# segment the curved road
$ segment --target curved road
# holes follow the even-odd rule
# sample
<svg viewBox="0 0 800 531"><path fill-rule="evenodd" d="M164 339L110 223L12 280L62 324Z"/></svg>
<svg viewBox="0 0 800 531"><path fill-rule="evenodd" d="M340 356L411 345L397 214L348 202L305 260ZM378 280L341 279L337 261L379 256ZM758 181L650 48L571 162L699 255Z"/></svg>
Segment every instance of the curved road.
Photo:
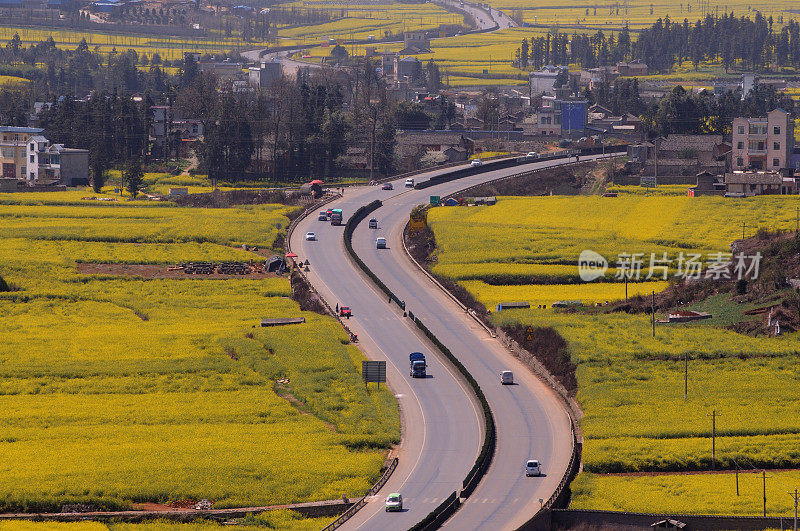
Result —
<svg viewBox="0 0 800 531"><path fill-rule="evenodd" d="M507 29L518 25L510 17L501 11L492 9L490 13L487 9L476 4L465 3L461 6L459 0L438 0L434 2L446 9L449 7L463 11L472 16L479 31ZM266 53L262 58L259 54L261 50L253 50L242 52L241 56L253 62L278 60L282 65L285 74L295 75L299 69L308 68L322 68L323 64L290 59L290 55L299 50L314 46L308 45L278 52ZM402 41L376 41L374 45L397 43L402 43Z"/></svg>
<svg viewBox="0 0 800 531"><path fill-rule="evenodd" d="M416 204L427 203L429 195L445 195L485 181L531 169L557 165L564 161L545 161L503 170L495 170L421 190L403 188L402 180L394 181L394 191L383 191L376 187L354 187L329 207L342 208L347 219L358 207L378 198L385 204L372 215L380 220L377 232L361 222L354 232L353 245L360 257L459 358L483 389L494 415L498 433L497 450L490 470L465 504L446 525L454 529L509 529L519 527L539 509L539 499L547 500L556 488L567 467L572 449L571 425L564 405L550 388L542 383L416 268L403 250L401 236L410 211ZM461 488L461 481L475 461L483 433L482 419L466 385L400 311L373 285L347 257L341 234L343 227L334 227L311 216L300 222L292 236L292 249L303 259L311 260L309 278L331 305L344 304L354 309L350 325L359 336L361 345L371 359L386 359L389 384L399 399L403 425L403 437L398 468L381 492L345 525L354 529L407 528L419 521L450 493ZM428 355L431 377L421 381L407 377L408 352L420 350ZM382 504L387 492L403 492L407 510L400 515L384 513ZM526 478L523 464L528 457L542 460L544 477ZM499 372L510 369L515 373L516 386L500 386ZM389 249L377 250L374 245L376 235L388 237ZM317 232L318 241L307 242L303 238L307 230ZM439 170L414 177L418 182L447 170Z"/></svg>

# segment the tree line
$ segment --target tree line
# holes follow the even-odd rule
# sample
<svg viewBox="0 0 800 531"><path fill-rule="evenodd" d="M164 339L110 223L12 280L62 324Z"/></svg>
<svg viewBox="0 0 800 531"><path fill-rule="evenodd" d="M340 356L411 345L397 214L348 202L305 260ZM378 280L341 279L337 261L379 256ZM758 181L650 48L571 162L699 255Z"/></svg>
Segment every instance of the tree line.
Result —
<svg viewBox="0 0 800 531"><path fill-rule="evenodd" d="M641 98L637 79L627 79L617 78L613 84L613 88L606 83L602 83L593 91L586 91L585 95L592 104L598 103L617 115L628 113L642 117L645 133L651 138L671 134L707 134L730 135L732 119L740 116L751 117L765 116L769 112L780 107L791 114L795 113L795 102L786 94L778 91L771 85L758 85L742 99L739 92L729 92L717 97L706 90L696 94L678 86L660 100L648 102Z"/></svg>
<svg viewBox="0 0 800 531"><path fill-rule="evenodd" d="M200 164L198 171L217 181L259 180L288 181L335 177L348 147L360 147L366 158L366 166L377 175L395 172L395 133L398 120L412 119L389 95L386 84L375 72L375 64L369 60L357 65L344 80L322 72L300 73L295 80L279 79L268 88L241 92L220 89L220 82L214 74L198 72L189 59L183 71L165 91L144 93L140 101L123 90L97 91L89 98L76 98L71 95L55 98L49 109L40 114L41 123L53 142L90 150L90 172L93 185L99 189L109 168L117 167L135 175L129 163L146 164L156 155L167 157L175 154L178 138L168 133L164 153L157 153L149 135L153 120L152 105L171 103L173 116L196 119L203 124L203 137L193 145ZM14 99L4 91L0 96L0 118L14 114L16 123L25 124L29 101L24 96ZM452 104L443 105L444 110L436 116L437 125L452 119L455 113ZM19 109L18 113L3 109L6 104ZM423 113L426 127L433 117Z"/></svg>
<svg viewBox="0 0 800 531"><path fill-rule="evenodd" d="M149 56L145 53L140 54L134 50L120 51L114 49L106 53L100 53L97 47L91 49L85 39L81 40L74 50L59 48L51 37L26 47L22 44L20 36L16 33L0 50L0 74L21 77L33 82L36 98L46 99L47 95L72 93L78 94L96 90L105 91L114 90L130 92L163 92L171 86L180 83L180 76L169 76L163 68L174 67L184 69L187 59L168 61L155 52ZM241 61L241 56L234 52L211 55L205 54L202 59Z"/></svg>
<svg viewBox="0 0 800 531"><path fill-rule="evenodd" d="M772 16L766 18L758 11L752 19L745 16L737 18L731 13L717 17L708 15L692 24L685 18L682 23L675 23L668 17L660 18L650 27L640 31L634 40L626 26L615 36L613 32L608 36L601 30L591 35L575 33L570 37L555 30L542 37L523 39L516 53L515 62L518 67L538 69L545 65L579 64L584 68L612 65L619 61L639 60L647 64L651 71L669 71L678 63L689 60L697 67L704 61L720 62L727 71L734 66L759 72L771 70L773 65L779 68L788 67L800 69L800 23L793 19L776 31Z"/></svg>

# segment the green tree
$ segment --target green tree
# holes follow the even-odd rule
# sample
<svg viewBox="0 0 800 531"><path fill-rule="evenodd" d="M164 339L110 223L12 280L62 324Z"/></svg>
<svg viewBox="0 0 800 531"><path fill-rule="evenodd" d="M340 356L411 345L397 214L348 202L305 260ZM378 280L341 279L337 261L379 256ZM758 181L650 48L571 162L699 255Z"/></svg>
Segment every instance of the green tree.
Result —
<svg viewBox="0 0 800 531"><path fill-rule="evenodd" d="M134 200L141 189L143 178L143 171L141 161L137 158L132 158L127 162L123 172L123 180L124 178L126 188Z"/></svg>
<svg viewBox="0 0 800 531"><path fill-rule="evenodd" d="M520 61L519 67L523 69L527 68L528 66L529 52L530 54L529 44L527 38L523 38L520 49L519 58L519 63Z"/></svg>
<svg viewBox="0 0 800 531"><path fill-rule="evenodd" d="M91 184L93 189L95 193L100 193L105 182L105 168L104 163L100 157L96 157L91 166Z"/></svg>
<svg viewBox="0 0 800 531"><path fill-rule="evenodd" d="M441 77L438 65L431 60L429 60L425 68L425 77L427 90L430 92L438 92L441 87Z"/></svg>
<svg viewBox="0 0 800 531"><path fill-rule="evenodd" d="M349 55L346 49L342 46L337 44L331 51L330 54L330 58L337 62L341 62L347 59Z"/></svg>
<svg viewBox="0 0 800 531"><path fill-rule="evenodd" d="M425 111L424 106L420 103L404 100L399 103L397 107L395 117L399 128L404 129L428 129L431 118Z"/></svg>
<svg viewBox="0 0 800 531"><path fill-rule="evenodd" d="M376 140L376 146L375 161L379 172L384 175L392 175L395 171L396 126L393 117L391 113L386 113L383 120L380 122Z"/></svg>

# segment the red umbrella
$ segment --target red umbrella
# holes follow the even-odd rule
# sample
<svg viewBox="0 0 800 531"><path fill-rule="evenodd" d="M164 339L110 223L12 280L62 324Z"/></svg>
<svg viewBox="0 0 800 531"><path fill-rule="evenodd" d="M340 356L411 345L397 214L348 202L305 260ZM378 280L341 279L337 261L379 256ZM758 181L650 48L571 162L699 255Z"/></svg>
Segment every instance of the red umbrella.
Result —
<svg viewBox="0 0 800 531"><path fill-rule="evenodd" d="M299 256L292 252L288 252L290 253L286 253L285 257L292 258L296 258Z"/></svg>
<svg viewBox="0 0 800 531"><path fill-rule="evenodd" d="M319 179L315 180L313 180L308 184L314 184L321 185L325 183L321 180L317 180Z"/></svg>

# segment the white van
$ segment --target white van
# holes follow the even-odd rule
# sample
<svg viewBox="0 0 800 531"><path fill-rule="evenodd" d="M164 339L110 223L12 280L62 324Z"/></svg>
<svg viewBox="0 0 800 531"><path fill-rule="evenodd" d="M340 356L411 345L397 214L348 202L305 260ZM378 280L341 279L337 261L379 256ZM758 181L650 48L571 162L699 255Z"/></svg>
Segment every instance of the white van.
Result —
<svg viewBox="0 0 800 531"><path fill-rule="evenodd" d="M405 187L411 187L413 188L415 184L415 182L413 178L407 178L405 181Z"/></svg>
<svg viewBox="0 0 800 531"><path fill-rule="evenodd" d="M507 371L502 371L500 375L500 383L503 385L513 385L514 382L513 375L512 371L506 370Z"/></svg>
<svg viewBox="0 0 800 531"><path fill-rule="evenodd" d="M386 247L386 238L384 237L380 237L376 238L376 248L379 249L385 249Z"/></svg>

